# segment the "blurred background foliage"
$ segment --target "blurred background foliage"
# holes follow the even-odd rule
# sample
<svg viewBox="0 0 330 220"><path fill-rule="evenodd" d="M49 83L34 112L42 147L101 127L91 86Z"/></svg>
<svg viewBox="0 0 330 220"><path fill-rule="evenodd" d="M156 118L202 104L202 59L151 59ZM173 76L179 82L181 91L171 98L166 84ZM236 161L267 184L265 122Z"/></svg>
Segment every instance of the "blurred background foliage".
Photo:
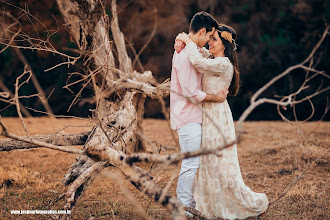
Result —
<svg viewBox="0 0 330 220"><path fill-rule="evenodd" d="M151 36L155 22L157 22L157 29L150 43L140 56L141 62L145 70L150 70L160 83L170 77L174 40L177 34L183 31L188 32L190 20L195 13L202 10L209 12L221 23L225 23L235 28L238 34L237 42L239 46L237 51L241 76L241 86L238 96L228 98L235 121L249 105L251 96L267 82L290 66L297 64L305 59L319 40L325 28L325 24L330 21L330 0L239 0L227 1L205 0L160 0L156 1L146 0L117 0L120 26L127 39L127 44L131 44L138 52ZM75 72L84 73L81 61L74 67L62 66L47 72L43 71L66 60L62 57L49 53L40 51L22 50L38 79L47 96L49 103L55 114L60 115L73 115L87 117L95 107L90 98L93 94L90 88L84 90L75 106L67 113L68 107L81 87L82 83L73 86L70 91L62 87L68 83L81 78L74 76L68 79L68 73ZM51 42L57 50L73 55L78 55L74 52L75 46L65 28L64 23L55 1L49 0L6 0L12 6L0 1L0 9L8 11L21 20L23 31L34 37L46 37L45 28L33 18L22 14L16 6L26 9L50 30L58 30L51 38ZM15 78L23 72L24 67L13 49L9 48L0 55L0 79L10 90L14 91ZM296 91L305 79L306 72L302 70L296 70L272 86L260 96L265 97L283 96ZM330 61L329 56L329 35L315 55L314 64L318 70L323 70L329 74ZM264 104L259 107L249 116L249 120L281 120L274 105ZM319 120L322 116L327 104L329 91L311 99L315 108L314 120ZM147 99L145 106L145 117L163 118L158 101ZM301 93L297 98L302 98L316 90L321 85L325 86L329 85L329 80L324 77L316 77L309 83L310 87ZM312 111L309 101L295 106L298 119L302 120L308 117ZM37 98L20 100L25 106L44 111L42 104ZM6 103L0 103L1 116L17 116L16 109L12 106L6 109ZM20 95L27 95L36 93L32 82L21 88ZM290 119L294 119L292 107L288 107L284 114ZM108 2L107 11L111 20L110 2ZM130 56L134 59L131 49L127 46ZM26 42L17 42L18 45L27 45ZM136 70L141 71L138 65L134 65ZM31 111L36 116L43 114ZM324 119L329 121L329 113ZM0 50L5 47L0 44Z"/></svg>

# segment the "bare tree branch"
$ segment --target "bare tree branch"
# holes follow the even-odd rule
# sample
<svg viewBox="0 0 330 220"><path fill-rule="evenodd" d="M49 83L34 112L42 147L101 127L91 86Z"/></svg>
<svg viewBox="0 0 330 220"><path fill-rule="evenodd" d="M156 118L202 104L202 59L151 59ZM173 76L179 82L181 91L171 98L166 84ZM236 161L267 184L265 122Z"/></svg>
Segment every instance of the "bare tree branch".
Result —
<svg viewBox="0 0 330 220"><path fill-rule="evenodd" d="M14 95L7 87L3 82L3 80L1 76L0 78L0 87L3 91L8 93L10 98L13 99L14 99ZM27 117L32 117L32 116L28 111L23 105L19 100L19 102L20 108L23 114Z"/></svg>
<svg viewBox="0 0 330 220"><path fill-rule="evenodd" d="M310 71L315 72L315 74L320 74L328 78L330 77L322 71L319 71L313 68L307 67L305 65L314 55L314 54L320 46L326 37L329 33L330 25L327 25L325 30L323 33L321 38L307 58L302 62L296 65L290 67L267 83L254 94L251 99L251 103L247 109L242 114L237 122L237 137L239 140L243 132L243 123L250 114L255 108L261 104L265 103L269 103L284 106L290 105L297 104L310 99L315 96L329 90L330 88L329 86L318 91L317 91L310 95L302 99L297 101L292 99L305 88L305 84L311 79L307 78L303 84L298 90L297 92L286 96L283 100L287 101L279 101L272 99L263 98L257 99L261 94L263 92L267 89L277 81L290 73L294 70L300 68Z"/></svg>
<svg viewBox="0 0 330 220"><path fill-rule="evenodd" d="M15 88L15 92L14 99L15 99L17 112L22 124L26 134L29 135L29 133L26 127L23 117L21 113L19 100L18 96L18 92L21 86L28 82L32 74L32 72L24 68L24 70L23 74L16 78ZM27 79L20 84L19 85L19 81L27 72L29 75Z"/></svg>
<svg viewBox="0 0 330 220"><path fill-rule="evenodd" d="M139 62L139 58L140 56L147 47L149 43L150 43L156 32L157 28L157 9L158 8L154 7L154 11L152 12L154 12L155 20L152 31L148 40L147 41L142 47L136 55L135 53L135 57L132 65L133 67L134 68L137 61ZM143 68L140 70L144 72Z"/></svg>

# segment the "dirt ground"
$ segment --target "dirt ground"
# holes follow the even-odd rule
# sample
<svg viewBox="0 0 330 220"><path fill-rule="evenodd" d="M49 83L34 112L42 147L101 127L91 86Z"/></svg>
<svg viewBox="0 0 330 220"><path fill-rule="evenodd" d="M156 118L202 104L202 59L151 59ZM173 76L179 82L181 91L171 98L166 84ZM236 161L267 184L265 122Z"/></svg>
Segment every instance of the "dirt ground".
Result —
<svg viewBox="0 0 330 220"><path fill-rule="evenodd" d="M329 164L330 122L311 122L294 125L300 128L300 132L287 123L262 121L264 122L246 122L243 139L238 145L238 154L242 175L246 185L250 187L253 191L266 193L270 201L278 197L286 188L310 163L320 156L320 160L308 170L300 181L279 201L273 204L261 219L330 219L329 208L330 187L329 183L330 169ZM0 219L51 219L50 215L14 215L9 212L13 210L63 210L63 201L52 203L61 193L65 192L65 188L61 181L75 159L75 155L42 148L0 152ZM169 212L162 206L152 201L123 178L116 168L107 168L98 176L78 202L72 214L73 219L143 219L149 216L156 219L170 219ZM52 119L43 117L26 119L27 127L31 135L40 134L68 133L84 131L89 131L94 123L88 120L74 119ZM166 121L162 120L146 119L143 124L146 136L164 146L175 146ZM180 164L168 166L163 172L155 171L155 164L150 171L160 186L165 187L173 173L179 174ZM7 126L9 132L19 135L24 135L24 131L18 118L2 118L3 123ZM175 196L176 180L168 192ZM145 170L150 170L151 164L137 164ZM161 151L162 155L177 152L177 148L173 150ZM80 145L73 148L81 148Z"/></svg>

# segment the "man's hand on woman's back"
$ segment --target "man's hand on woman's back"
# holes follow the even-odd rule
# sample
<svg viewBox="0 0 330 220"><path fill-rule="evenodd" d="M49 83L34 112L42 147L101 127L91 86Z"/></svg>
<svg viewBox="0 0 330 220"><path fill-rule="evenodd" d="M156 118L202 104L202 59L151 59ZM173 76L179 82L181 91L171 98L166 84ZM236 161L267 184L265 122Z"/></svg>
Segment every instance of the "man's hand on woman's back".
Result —
<svg viewBox="0 0 330 220"><path fill-rule="evenodd" d="M229 92L228 89L230 87L226 87L222 89L216 94L209 94L207 93L205 98L204 98L203 102L216 102L221 103L225 101Z"/></svg>
<svg viewBox="0 0 330 220"><path fill-rule="evenodd" d="M219 101L220 103L225 101L229 92L228 87L226 87L224 88L218 92L218 94L216 95L218 99L218 103Z"/></svg>

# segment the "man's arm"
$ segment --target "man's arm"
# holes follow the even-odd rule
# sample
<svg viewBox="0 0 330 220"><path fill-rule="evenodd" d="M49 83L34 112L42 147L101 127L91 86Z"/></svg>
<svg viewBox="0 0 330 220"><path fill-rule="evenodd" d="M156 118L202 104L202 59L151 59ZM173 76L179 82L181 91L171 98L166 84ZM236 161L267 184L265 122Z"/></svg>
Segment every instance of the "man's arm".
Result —
<svg viewBox="0 0 330 220"><path fill-rule="evenodd" d="M174 64L174 68L175 68L177 72L178 80L180 82L183 96L190 98L197 102L224 102L227 97L228 91L228 87L225 88L219 91L218 94L208 94L196 88L198 87L197 80L197 76L195 72L196 70L191 66L190 62L186 56L184 57L177 57L177 59Z"/></svg>
<svg viewBox="0 0 330 220"><path fill-rule="evenodd" d="M224 88L217 93L219 94L210 94L206 93L206 95L203 101L204 102L218 102L220 103L225 101L227 97L228 92L229 94L228 87L226 87Z"/></svg>

